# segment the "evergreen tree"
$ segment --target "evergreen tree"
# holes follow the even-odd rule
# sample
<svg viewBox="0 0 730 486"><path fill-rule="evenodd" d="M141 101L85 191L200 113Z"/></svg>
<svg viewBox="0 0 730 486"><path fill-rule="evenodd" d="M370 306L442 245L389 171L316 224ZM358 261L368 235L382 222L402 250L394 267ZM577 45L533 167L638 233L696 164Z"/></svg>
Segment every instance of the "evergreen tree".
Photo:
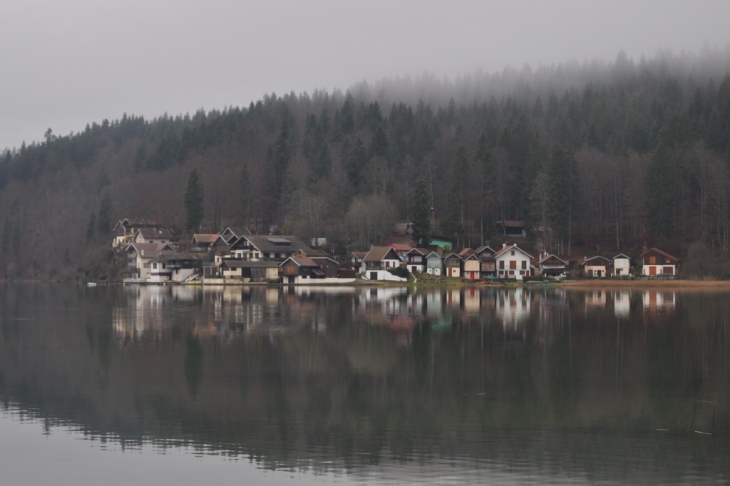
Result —
<svg viewBox="0 0 730 486"><path fill-rule="evenodd" d="M425 243L431 229L431 201L429 195L427 182L425 177L422 175L417 179L413 199L413 216L412 225L413 237L416 242L420 244Z"/></svg>
<svg viewBox="0 0 730 486"><path fill-rule="evenodd" d="M677 189L675 180L676 174L674 161L668 146L659 143L648 167L647 178L647 192L649 216L649 220L653 236L659 239L669 237L673 227L675 203Z"/></svg>
<svg viewBox="0 0 730 486"><path fill-rule="evenodd" d="M101 201L100 204L97 223L97 226L99 234L104 235L108 233L111 229L111 213L112 215L111 199L108 191L107 191Z"/></svg>
<svg viewBox="0 0 730 486"><path fill-rule="evenodd" d="M96 227L96 214L92 209L89 219L87 227L86 236L86 242L89 243L93 238L95 233Z"/></svg>
<svg viewBox="0 0 730 486"><path fill-rule="evenodd" d="M575 201L577 194L577 165L573 154L564 149L562 145L556 142L553 147L548 164L548 180L551 192L551 211L558 235L566 241L568 245L567 255L570 255L572 239L571 227L576 206Z"/></svg>
<svg viewBox="0 0 730 486"><path fill-rule="evenodd" d="M203 187L198 176L197 170L193 168L188 180L185 194L184 203L186 214L186 218L185 229L189 232L194 232L198 230L202 222L204 214L204 198Z"/></svg>
<svg viewBox="0 0 730 486"><path fill-rule="evenodd" d="M459 147L450 169L446 201L446 212L442 229L447 236L451 237L461 235L464 229L464 216L465 210L466 192L469 176L469 171L467 155L464 147Z"/></svg>

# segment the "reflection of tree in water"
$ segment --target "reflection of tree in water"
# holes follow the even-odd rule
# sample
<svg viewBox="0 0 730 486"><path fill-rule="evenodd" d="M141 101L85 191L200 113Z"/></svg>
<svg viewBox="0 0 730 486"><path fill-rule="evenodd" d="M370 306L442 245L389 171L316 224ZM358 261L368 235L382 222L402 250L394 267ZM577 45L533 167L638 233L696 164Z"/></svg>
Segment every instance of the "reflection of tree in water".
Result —
<svg viewBox="0 0 730 486"><path fill-rule="evenodd" d="M195 444L253 457L267 467L320 464L335 458L352 471L370 465L432 460L437 457L460 457L478 460L565 464L580 468L623 449L626 458L637 452L621 438L624 432L645 448L648 429L687 423L694 398L718 399L718 410L727 405L730 370L727 300L722 296L677 294L675 312L648 326L638 292L627 318L617 319L612 308L586 310L584 294L523 290L519 297L486 289L473 296L482 311L446 305L447 298L418 290L383 293L384 302L367 290L342 295L308 292L286 303L265 292L241 289L230 299L211 296L185 307L161 304L164 325L153 334L143 332L125 346L114 346L115 329L125 324L111 317L115 306L129 307L123 289L99 289L117 298L90 300L59 288L58 294L31 297L16 289L2 312L0 339L0 396L49 419L74 422L93 434L112 434L126 441L154 440L169 444ZM499 312L501 298L511 319L519 313L520 340L509 341ZM213 323L216 332L195 334L192 322ZM61 315L50 310L63 298L74 311ZM393 315L410 319L406 330L393 325ZM681 456L682 442L665 446ZM718 427L729 422L726 411L718 415ZM8 310L33 321L14 321ZM254 315L255 326L238 321ZM410 337L404 344L398 341L403 331ZM508 302L518 307L512 315Z"/></svg>

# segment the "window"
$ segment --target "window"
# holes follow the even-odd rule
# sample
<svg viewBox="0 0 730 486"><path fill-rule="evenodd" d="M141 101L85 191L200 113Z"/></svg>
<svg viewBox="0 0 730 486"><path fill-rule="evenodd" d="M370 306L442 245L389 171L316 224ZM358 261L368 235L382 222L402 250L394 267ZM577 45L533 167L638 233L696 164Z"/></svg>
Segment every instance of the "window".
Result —
<svg viewBox="0 0 730 486"><path fill-rule="evenodd" d="M521 265L522 270L526 270L527 268L527 262L526 260L522 260Z"/></svg>
<svg viewBox="0 0 730 486"><path fill-rule="evenodd" d="M502 259L500 262L499 260L499 269L502 270L505 268L504 262L505 263Z"/></svg>
<svg viewBox="0 0 730 486"><path fill-rule="evenodd" d="M511 268L513 270L517 268L517 261L515 260L510 260L510 270Z"/></svg>
<svg viewBox="0 0 730 486"><path fill-rule="evenodd" d="M514 256L515 254L515 250L511 250L511 256Z"/></svg>
<svg viewBox="0 0 730 486"><path fill-rule="evenodd" d="M650 256L649 259L649 264L652 265L656 265L656 256Z"/></svg>
<svg viewBox="0 0 730 486"><path fill-rule="evenodd" d="M157 269L157 263L153 263L152 266L153 269Z"/></svg>

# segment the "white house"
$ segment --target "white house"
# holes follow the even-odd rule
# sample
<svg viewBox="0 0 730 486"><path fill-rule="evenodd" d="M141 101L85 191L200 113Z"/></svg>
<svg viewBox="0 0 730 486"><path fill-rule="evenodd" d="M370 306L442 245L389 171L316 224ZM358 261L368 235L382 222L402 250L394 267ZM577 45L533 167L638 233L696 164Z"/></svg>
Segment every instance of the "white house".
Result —
<svg viewBox="0 0 730 486"><path fill-rule="evenodd" d="M395 249L390 246L374 246L363 259L361 264L360 271L365 279L372 280L406 281L405 278L398 277L390 273L387 269L396 268L401 265L401 260Z"/></svg>
<svg viewBox="0 0 730 486"><path fill-rule="evenodd" d="M443 258L439 254L435 252L430 252L426 257L427 272L429 275L440 276L443 274Z"/></svg>
<svg viewBox="0 0 730 486"><path fill-rule="evenodd" d="M584 271L587 276L601 278L609 276L611 272L612 260L602 256L596 256L589 258L584 258L584 262L580 265L584 266Z"/></svg>
<svg viewBox="0 0 730 486"><path fill-rule="evenodd" d="M149 227L151 228L140 228L135 231L134 242L137 243L155 243L153 244L162 243L160 244L170 243L172 239L172 234L168 229L164 229Z"/></svg>
<svg viewBox="0 0 730 486"><path fill-rule="evenodd" d="M497 278L506 279L514 278L521 281L523 277L530 275L530 264L533 257L515 244L511 245L503 245L503 248L496 252L494 256L496 262L497 272Z"/></svg>
<svg viewBox="0 0 730 486"><path fill-rule="evenodd" d="M169 275L166 268L163 268L159 261L155 261L165 252L172 254L173 248L167 243L130 243L125 250L127 254L128 268L134 279L139 279L146 282L152 278L154 269L154 281L161 281L166 273L168 277L163 280L170 280Z"/></svg>
<svg viewBox="0 0 730 486"><path fill-rule="evenodd" d="M630 257L624 254L620 254L613 257L613 276L615 277L630 276Z"/></svg>

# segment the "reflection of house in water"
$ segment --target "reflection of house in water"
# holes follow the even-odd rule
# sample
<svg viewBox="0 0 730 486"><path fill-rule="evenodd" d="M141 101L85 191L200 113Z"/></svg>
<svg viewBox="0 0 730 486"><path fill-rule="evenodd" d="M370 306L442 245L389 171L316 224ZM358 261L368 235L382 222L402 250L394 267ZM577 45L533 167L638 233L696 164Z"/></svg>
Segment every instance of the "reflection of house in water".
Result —
<svg viewBox="0 0 730 486"><path fill-rule="evenodd" d="M676 303L676 294L673 292L651 291L643 291L643 308L645 313L654 314L658 312L671 312L674 310Z"/></svg>
<svg viewBox="0 0 730 486"><path fill-rule="evenodd" d="M629 317L630 311L630 291L618 291L613 293L614 313L615 317L624 319Z"/></svg>
<svg viewBox="0 0 730 486"><path fill-rule="evenodd" d="M480 310L480 290L477 288L471 287L473 288L464 288L464 312L467 314L479 314Z"/></svg>
<svg viewBox="0 0 730 486"><path fill-rule="evenodd" d="M607 302L607 291L603 290L594 290L586 292L585 297L585 305L586 309L605 309Z"/></svg>
<svg viewBox="0 0 730 486"><path fill-rule="evenodd" d="M446 291L446 305L452 308L459 309L461 305L461 289L450 289Z"/></svg>
<svg viewBox="0 0 730 486"><path fill-rule="evenodd" d="M143 338L160 339L165 326L165 311L172 306L172 293L170 287L158 286L131 286L125 288L126 298L126 306L113 308L113 326L115 334L121 344L129 340L137 340Z"/></svg>
<svg viewBox="0 0 730 486"><path fill-rule="evenodd" d="M531 294L522 288L518 288L513 290L500 290L497 294L495 305L495 313L497 318L502 325L504 332L508 334L521 334L522 338L526 337L526 330L525 325L530 316L531 306Z"/></svg>

